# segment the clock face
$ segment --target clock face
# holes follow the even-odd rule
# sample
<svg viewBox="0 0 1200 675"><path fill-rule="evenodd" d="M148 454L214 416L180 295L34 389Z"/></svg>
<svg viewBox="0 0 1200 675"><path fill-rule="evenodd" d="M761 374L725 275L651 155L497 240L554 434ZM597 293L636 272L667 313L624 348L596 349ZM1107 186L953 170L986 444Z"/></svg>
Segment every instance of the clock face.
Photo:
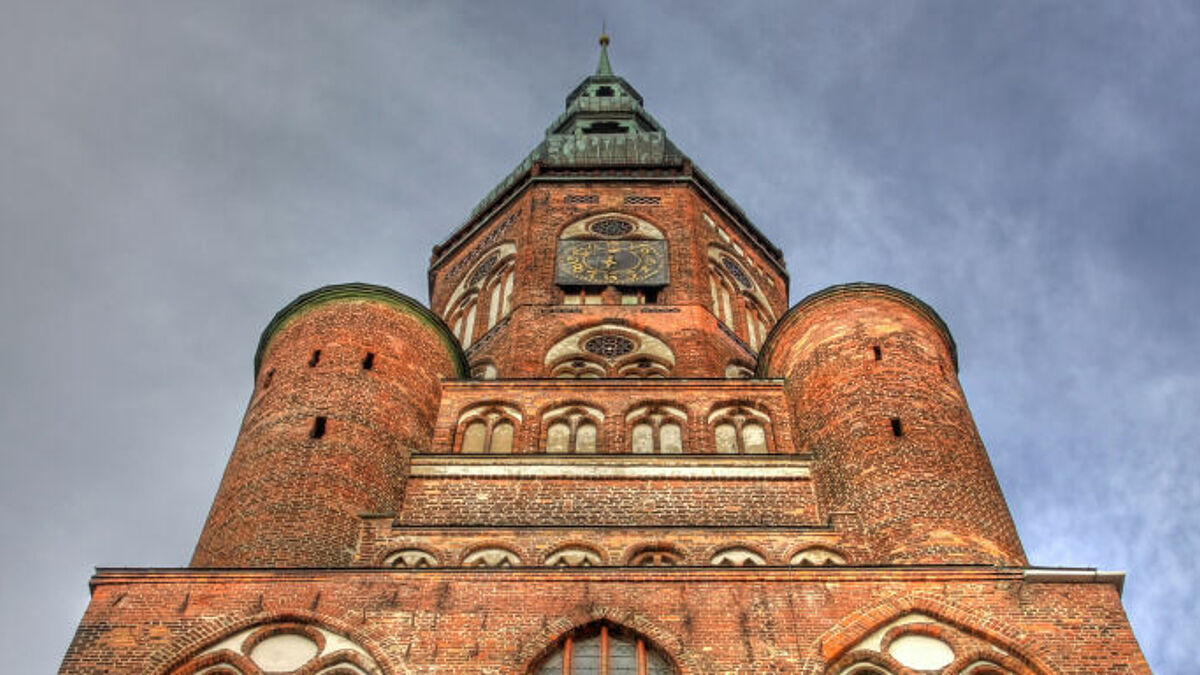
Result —
<svg viewBox="0 0 1200 675"><path fill-rule="evenodd" d="M666 242L661 240L639 241L563 240L558 243L557 269L556 282L563 285L596 286L661 286L668 284L668 271Z"/></svg>

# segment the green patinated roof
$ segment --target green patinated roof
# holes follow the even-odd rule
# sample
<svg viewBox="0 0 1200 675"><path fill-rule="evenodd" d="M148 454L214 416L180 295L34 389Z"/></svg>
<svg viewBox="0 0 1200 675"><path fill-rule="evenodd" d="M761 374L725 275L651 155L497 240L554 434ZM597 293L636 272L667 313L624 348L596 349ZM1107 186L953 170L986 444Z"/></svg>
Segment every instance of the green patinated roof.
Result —
<svg viewBox="0 0 1200 675"><path fill-rule="evenodd" d="M688 167L702 178L709 189L771 249L782 267L782 256L753 226L743 211L682 153L668 138L663 127L643 106L643 98L625 79L614 75L608 54L608 37L602 36L599 63L594 74L586 78L567 95L565 111L547 128L544 139L473 208L466 222L434 251L440 251L479 217L496 206L499 200L529 175L535 164L546 169L619 167L623 169L647 167L678 168Z"/></svg>
<svg viewBox="0 0 1200 675"><path fill-rule="evenodd" d="M607 34L602 34L600 39L601 51L600 58L597 69L595 73L596 76L613 76L613 72L610 63L607 48L609 41Z"/></svg>

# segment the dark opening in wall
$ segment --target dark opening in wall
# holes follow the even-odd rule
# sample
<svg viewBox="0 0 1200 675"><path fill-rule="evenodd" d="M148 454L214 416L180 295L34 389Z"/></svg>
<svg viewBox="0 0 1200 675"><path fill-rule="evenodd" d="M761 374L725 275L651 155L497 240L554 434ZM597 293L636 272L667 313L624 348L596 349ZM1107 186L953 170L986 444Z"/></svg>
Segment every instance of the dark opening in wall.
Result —
<svg viewBox="0 0 1200 675"><path fill-rule="evenodd" d="M362 368L365 370L372 370L374 364L375 356L373 352L368 352L365 356L362 361Z"/></svg>
<svg viewBox="0 0 1200 675"><path fill-rule="evenodd" d="M266 389L272 384L273 377L275 370L270 368L265 375L262 384L262 389Z"/></svg>
<svg viewBox="0 0 1200 675"><path fill-rule="evenodd" d="M890 419L892 431L895 437L899 437L903 436L903 432L902 423L900 418L892 418Z"/></svg>
<svg viewBox="0 0 1200 675"><path fill-rule="evenodd" d="M325 435L326 429L326 416L317 416L314 420L312 428L309 436L314 439L320 439Z"/></svg>
<svg viewBox="0 0 1200 675"><path fill-rule="evenodd" d="M879 361L882 359L882 352L880 346L872 346L874 356L874 360Z"/></svg>
<svg viewBox="0 0 1200 675"><path fill-rule="evenodd" d="M318 349L313 351L312 355L308 364L309 367L313 367L317 366L320 360L321 356L321 351L322 350Z"/></svg>
<svg viewBox="0 0 1200 675"><path fill-rule="evenodd" d="M582 129L584 134L623 134L628 132L628 127L616 121L596 121L588 125Z"/></svg>

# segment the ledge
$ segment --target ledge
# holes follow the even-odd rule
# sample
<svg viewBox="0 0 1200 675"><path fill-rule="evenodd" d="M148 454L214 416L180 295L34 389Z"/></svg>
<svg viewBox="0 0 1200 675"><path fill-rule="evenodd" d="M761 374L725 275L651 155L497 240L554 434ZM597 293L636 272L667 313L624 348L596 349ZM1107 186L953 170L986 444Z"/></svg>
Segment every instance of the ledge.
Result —
<svg viewBox="0 0 1200 675"><path fill-rule="evenodd" d="M1116 587L1118 595L1122 595L1126 574L1122 571L1102 571L1094 569L1059 568L1029 568L1024 571L1024 580L1028 583L1089 583L1110 584Z"/></svg>
<svg viewBox="0 0 1200 675"><path fill-rule="evenodd" d="M642 480L647 478L678 479L788 480L808 480L811 476L811 460L785 455L746 457L742 456L686 455L522 455L498 456L458 455L413 455L409 475L414 478L553 478Z"/></svg>
<svg viewBox="0 0 1200 675"><path fill-rule="evenodd" d="M344 580L348 583L357 583L362 579L376 580L430 578L462 582L501 582L506 581L597 584L602 583L708 582L803 583L849 583L864 584L919 581L956 583L1020 582L1023 569L979 565L897 566L846 566L803 566L723 567L717 566L549 568L541 567L501 568L416 568L412 569L378 568L98 568L89 582L91 589L112 585L226 583L234 581L250 584L265 584Z"/></svg>

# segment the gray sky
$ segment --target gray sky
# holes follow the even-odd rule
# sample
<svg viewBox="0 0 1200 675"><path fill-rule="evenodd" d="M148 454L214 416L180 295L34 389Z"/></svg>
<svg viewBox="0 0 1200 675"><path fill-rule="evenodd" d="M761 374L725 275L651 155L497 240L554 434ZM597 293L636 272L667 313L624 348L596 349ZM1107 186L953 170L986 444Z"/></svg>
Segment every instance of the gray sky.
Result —
<svg viewBox="0 0 1200 675"><path fill-rule="evenodd" d="M672 139L733 196L788 256L793 300L831 284L861 280L894 284L923 298L945 318L959 343L964 387L1033 563L1127 570L1125 604L1152 667L1170 673L1192 666L1192 640L1170 640L1200 632L1195 564L1200 547L1198 442L1200 259L1200 5L1180 2L701 3L593 2L504 3L0 1L0 409L1 641L35 673L55 669L86 604L91 567L186 565L233 443L251 384L256 337L276 310L307 289L343 281L374 281L426 300L424 271L431 248L538 142L571 88L594 68L600 21L609 22L614 69L637 87Z"/></svg>

